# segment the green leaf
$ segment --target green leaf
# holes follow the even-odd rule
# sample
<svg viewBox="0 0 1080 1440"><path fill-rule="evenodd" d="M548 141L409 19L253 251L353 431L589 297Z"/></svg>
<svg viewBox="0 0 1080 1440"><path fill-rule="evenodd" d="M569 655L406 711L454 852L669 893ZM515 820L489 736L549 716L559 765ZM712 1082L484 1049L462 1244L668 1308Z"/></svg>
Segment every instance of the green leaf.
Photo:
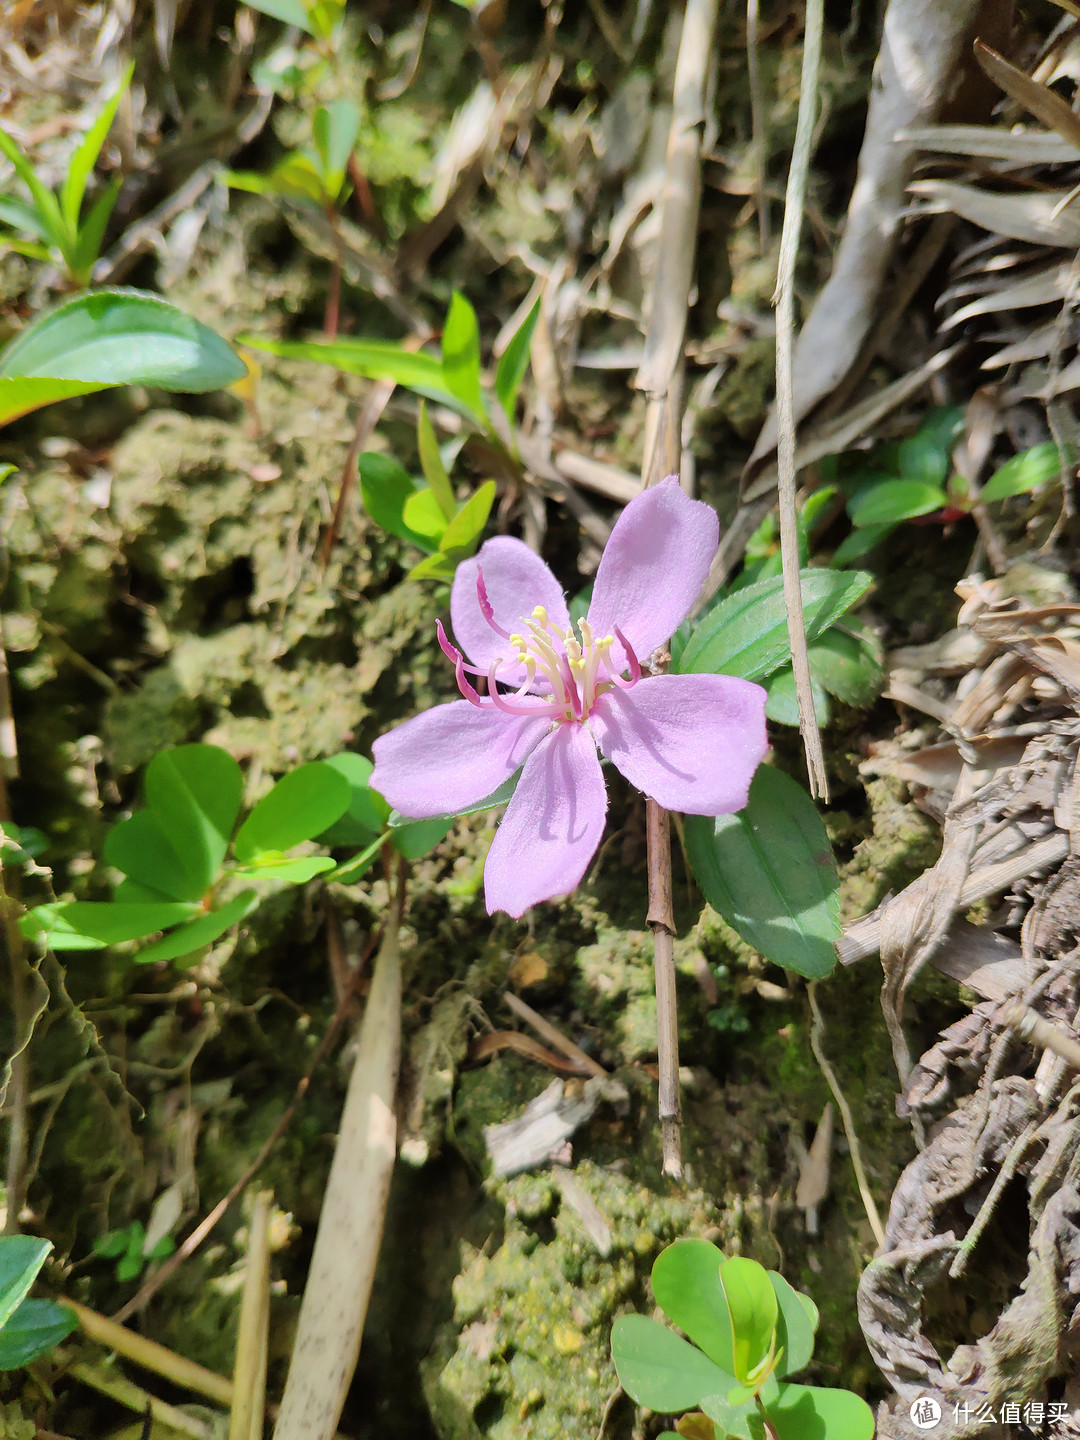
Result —
<svg viewBox="0 0 1080 1440"><path fill-rule="evenodd" d="M454 291L444 324L441 343L443 381L453 395L464 405L480 426L484 428L484 405L480 382L481 369L479 328L475 311L467 299L459 291Z"/></svg>
<svg viewBox="0 0 1080 1440"><path fill-rule="evenodd" d="M316 875L335 868L336 862L329 856L306 856L289 859L270 851L246 865L236 867L231 873L249 878L260 879L280 879L295 884L304 884Z"/></svg>
<svg viewBox="0 0 1080 1440"><path fill-rule="evenodd" d="M817 1322L817 1311L808 1297L795 1290L778 1272L768 1271L768 1277L776 1296L778 1311L776 1326L776 1345L783 1353L776 1372L780 1379L798 1372L809 1363L813 1355Z"/></svg>
<svg viewBox="0 0 1080 1440"><path fill-rule="evenodd" d="M0 426L5 425L27 413L50 404L72 397L92 393L107 388L104 384L80 381L46 378L0 378Z"/></svg>
<svg viewBox="0 0 1080 1440"><path fill-rule="evenodd" d="M52 1247L50 1241L27 1235L10 1235L0 1238L0 1326L4 1326L28 1293Z"/></svg>
<svg viewBox="0 0 1080 1440"><path fill-rule="evenodd" d="M181 897L172 896L151 886L145 885L126 877L118 883L113 892L113 901L123 903L140 903L153 904L168 903Z"/></svg>
<svg viewBox="0 0 1080 1440"><path fill-rule="evenodd" d="M76 234L79 229L79 217L88 181L113 123L120 102L130 83L134 69L133 61L126 68L118 84L107 98L100 112L69 159L67 171L59 193L60 209L71 232Z"/></svg>
<svg viewBox="0 0 1080 1440"><path fill-rule="evenodd" d="M507 345L497 365L495 379L495 393L510 423L514 423L517 397L528 366L532 339L540 313L541 301L539 296Z"/></svg>
<svg viewBox="0 0 1080 1440"><path fill-rule="evenodd" d="M348 781L336 768L321 762L312 762L284 775L256 805L239 830L233 846L235 856L242 865L269 851L282 853L325 830L343 815L348 807L351 793Z"/></svg>
<svg viewBox="0 0 1080 1440"><path fill-rule="evenodd" d="M897 527L893 524L867 525L854 530L843 540L834 553L831 562L834 567L840 567L869 553L879 544Z"/></svg>
<svg viewBox="0 0 1080 1440"><path fill-rule="evenodd" d="M921 430L899 445L899 467L902 478L939 488L944 485L950 466L949 448L941 445L934 436Z"/></svg>
<svg viewBox="0 0 1080 1440"><path fill-rule="evenodd" d="M701 1351L667 1327L643 1316L631 1314L618 1317L613 1324L611 1339L612 1354L620 1384L636 1402L660 1413L674 1413L693 1408L709 1395L726 1392L735 1382L734 1377L719 1367Z"/></svg>
<svg viewBox="0 0 1080 1440"><path fill-rule="evenodd" d="M840 934L838 878L829 840L816 806L800 785L770 765L761 765L753 780L747 807L736 815L715 817L686 816L685 835L691 867L709 903L752 946L765 957L808 978L820 978L830 973L836 962L835 943Z"/></svg>
<svg viewBox="0 0 1080 1440"><path fill-rule="evenodd" d="M737 1440L761 1440L764 1434L753 1395L738 1401L732 1398L740 1392L736 1386L732 1391L704 1397L701 1402L702 1410L718 1428L715 1433L719 1437L733 1437Z"/></svg>
<svg viewBox="0 0 1080 1440"><path fill-rule="evenodd" d="M874 1433L874 1417L870 1407L859 1397L845 1390L782 1383L778 1399L766 1406L766 1412L779 1440L872 1440Z"/></svg>
<svg viewBox="0 0 1080 1440"><path fill-rule="evenodd" d="M362 114L354 101L342 98L316 110L313 121L314 142L322 164L322 175L328 198L335 203L339 199L344 184L348 162L355 148Z"/></svg>
<svg viewBox="0 0 1080 1440"><path fill-rule="evenodd" d="M452 819L432 818L428 819L409 821L393 830L389 837L394 847L408 860L415 860L425 855L443 839L453 823Z"/></svg>
<svg viewBox="0 0 1080 1440"><path fill-rule="evenodd" d="M410 533L424 536L428 548L439 543L447 525L445 516L435 494L428 488L422 488L417 490L405 500L402 515L405 526Z"/></svg>
<svg viewBox="0 0 1080 1440"><path fill-rule="evenodd" d="M0 127L0 150L13 166L18 176L30 191L40 222L50 241L62 254L74 241L74 232L66 226L57 197L42 183L32 165L19 146L7 132Z"/></svg>
<svg viewBox="0 0 1080 1440"><path fill-rule="evenodd" d="M745 1257L734 1257L723 1261L720 1267L720 1282L728 1309L733 1339L734 1373L740 1384L756 1389L763 1377L763 1369L774 1354L776 1325L778 1316L777 1296L765 1270L759 1263Z"/></svg>
<svg viewBox="0 0 1080 1440"><path fill-rule="evenodd" d="M220 336L160 297L132 289L106 289L73 297L43 315L21 332L0 356L0 377L43 377L102 385L143 384L174 391L205 392L233 384L247 373L245 365Z"/></svg>
<svg viewBox="0 0 1080 1440"><path fill-rule="evenodd" d="M392 342L369 340L337 339L331 342L276 341L244 335L238 343L284 358L319 361L345 372L377 380L389 380L465 414L464 407L445 382L441 361L423 352L410 351ZM469 413L467 417L475 421L476 417Z"/></svg>
<svg viewBox="0 0 1080 1440"><path fill-rule="evenodd" d="M0 1371L9 1371L28 1364L60 1342L78 1326L74 1311L47 1299L28 1299L23 1301L0 1331Z"/></svg>
<svg viewBox="0 0 1080 1440"><path fill-rule="evenodd" d="M18 922L20 933L30 941L42 944L55 951L104 949L104 943L80 934L64 922L62 912L66 906L59 902L52 902L34 907L20 917Z"/></svg>
<svg viewBox="0 0 1080 1440"><path fill-rule="evenodd" d="M110 1232L96 1238L92 1247L92 1253L102 1258L115 1259L129 1250L131 1242L131 1227L124 1227Z"/></svg>
<svg viewBox="0 0 1080 1440"><path fill-rule="evenodd" d="M180 923L199 913L199 905L173 902L151 904L122 902L67 902L37 906L21 918L20 929L28 938L42 941L55 951L95 949L141 938Z"/></svg>
<svg viewBox="0 0 1080 1440"><path fill-rule="evenodd" d="M651 1281L656 1302L672 1322L677 1326L724 1372L734 1373L732 1332L729 1313L720 1284L720 1268L726 1258L714 1244L703 1240L689 1239L677 1241L663 1250L653 1265Z"/></svg>
<svg viewBox="0 0 1080 1440"><path fill-rule="evenodd" d="M120 191L122 183L122 177L115 177L98 196L79 231L75 247L70 259L69 266L72 277L80 283L89 283L93 266L99 256L106 228Z"/></svg>
<svg viewBox="0 0 1080 1440"><path fill-rule="evenodd" d="M324 762L339 771L350 785L350 798L344 816L317 837L322 844L332 847L368 843L384 829L390 815L390 808L381 795L369 788L370 776L374 767L368 758L352 752L345 752L329 758Z"/></svg>
<svg viewBox="0 0 1080 1440"><path fill-rule="evenodd" d="M404 518L406 504L419 490L411 477L390 457L372 452L364 452L357 458L363 504L368 514L381 528L406 540L425 551L431 551L433 547L428 536L412 529Z"/></svg>
<svg viewBox="0 0 1080 1440"><path fill-rule="evenodd" d="M137 963L142 964L176 959L197 951L212 943L234 925L246 918L258 905L258 896L253 890L244 890L226 905L203 916L162 939L137 952L132 958Z"/></svg>
<svg viewBox="0 0 1080 1440"><path fill-rule="evenodd" d="M217 878L240 807L243 781L239 765L227 752L217 746L193 744L176 747L156 754L146 769L145 789L148 808L155 812L197 893L203 896Z"/></svg>
<svg viewBox="0 0 1080 1440"><path fill-rule="evenodd" d="M489 516L496 493L495 481L489 480L482 483L457 513L447 526L440 541L440 550L457 564L474 553Z"/></svg>
<svg viewBox="0 0 1080 1440"><path fill-rule="evenodd" d="M800 723L795 681L792 667L788 666L770 677L767 683L766 717L777 723L797 727ZM832 717L828 695L812 674L811 685L816 723L820 727L826 726Z"/></svg>
<svg viewBox="0 0 1080 1440"><path fill-rule="evenodd" d="M295 26L311 36L315 36L316 32L309 17L308 9L302 0L247 0L252 8L287 25Z"/></svg>
<svg viewBox="0 0 1080 1440"><path fill-rule="evenodd" d="M1056 442L1047 441L1015 456L998 468L983 488L980 497L983 503L993 503L1018 494L1027 493L1042 485L1060 477L1062 466L1061 459ZM1070 467L1076 462L1076 451L1070 446L1066 446L1066 464Z"/></svg>
<svg viewBox="0 0 1080 1440"><path fill-rule="evenodd" d="M884 673L881 650L874 637L868 634L853 634L833 626L808 647L810 666L813 679L832 695L849 705L863 707L871 705L880 695Z"/></svg>
<svg viewBox="0 0 1080 1440"><path fill-rule="evenodd" d="M948 503L948 497L941 486L917 480L886 480L861 493L848 507L852 524L857 527L893 524L941 509Z"/></svg>
<svg viewBox="0 0 1080 1440"><path fill-rule="evenodd" d="M49 243L50 233L34 205L27 201L12 196L0 195L0 222L31 235L44 242Z"/></svg>
<svg viewBox="0 0 1080 1440"><path fill-rule="evenodd" d="M458 563L453 559L440 551L434 554L429 555L412 568L408 573L407 578L412 580L427 579L434 579L442 581L452 581Z"/></svg>
<svg viewBox="0 0 1080 1440"><path fill-rule="evenodd" d="M120 870L139 886L158 893L162 899L178 901L201 901L214 877L207 881L203 871L191 872L169 838L167 817L151 810L141 810L115 826L107 835L103 851L106 862Z"/></svg>
<svg viewBox="0 0 1080 1440"><path fill-rule="evenodd" d="M790 657L782 577L775 577L747 587L726 598L703 616L683 653L677 673L723 673L759 681L786 663ZM808 641L814 640L863 597L874 581L868 572L840 572L832 569L810 568L801 572L805 627Z"/></svg>
<svg viewBox="0 0 1080 1440"><path fill-rule="evenodd" d="M437 501L445 521L449 522L454 516L457 506L449 477L443 463L434 429L427 411L426 403L421 402L418 413L418 449L423 473L431 492Z"/></svg>

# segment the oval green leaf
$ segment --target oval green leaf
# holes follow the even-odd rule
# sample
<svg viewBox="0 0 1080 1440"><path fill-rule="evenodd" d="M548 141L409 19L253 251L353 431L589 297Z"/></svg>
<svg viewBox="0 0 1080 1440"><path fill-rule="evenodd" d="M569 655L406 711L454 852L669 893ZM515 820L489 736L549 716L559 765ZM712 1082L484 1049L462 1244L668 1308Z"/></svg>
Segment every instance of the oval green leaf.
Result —
<svg viewBox="0 0 1080 1440"><path fill-rule="evenodd" d="M941 509L948 504L948 497L942 486L918 480L888 480L870 487L849 504L849 513L852 524L857 527L893 524Z"/></svg>
<svg viewBox="0 0 1080 1440"><path fill-rule="evenodd" d="M213 745L191 744L159 752L148 765L145 778L147 805L157 818L198 894L203 896L217 878L240 806L244 781L238 764L226 751Z"/></svg>
<svg viewBox="0 0 1080 1440"><path fill-rule="evenodd" d="M726 1392L735 1380L698 1349L666 1327L644 1316L631 1314L618 1317L613 1324L611 1340L612 1354L620 1384L636 1402L660 1413L676 1413L697 1406L704 1397Z"/></svg>
<svg viewBox="0 0 1080 1440"><path fill-rule="evenodd" d="M366 451L357 458L362 500L369 516L386 531L408 541L428 553L434 549L430 537L412 529L404 518L406 504L417 494L418 486L405 470L388 456Z"/></svg>
<svg viewBox="0 0 1080 1440"><path fill-rule="evenodd" d="M212 943L256 908L259 898L253 890L244 890L226 905L205 915L136 953L132 958L139 964L176 959L195 952Z"/></svg>
<svg viewBox="0 0 1080 1440"><path fill-rule="evenodd" d="M351 792L348 781L336 768L323 762L312 762L284 775L256 805L239 830L234 843L234 852L240 864L247 864L267 852L284 852L324 831L344 814L349 804Z"/></svg>
<svg viewBox="0 0 1080 1440"><path fill-rule="evenodd" d="M713 817L687 816L684 825L689 862L707 900L744 940L765 957L810 979L829 975L836 962L835 944L839 936L839 883L830 843L816 806L800 785L770 765L761 765L753 779L747 807L736 815Z"/></svg>
<svg viewBox="0 0 1080 1440"><path fill-rule="evenodd" d="M28 1293L52 1246L50 1241L27 1235L10 1235L0 1238L0 1326L4 1325Z"/></svg>
<svg viewBox="0 0 1080 1440"><path fill-rule="evenodd" d="M703 1240L690 1239L677 1241L661 1252L653 1266L651 1281L656 1302L672 1322L677 1326L725 1373L734 1374L733 1339L729 1312L720 1283L720 1268L726 1258L714 1244Z"/></svg>
<svg viewBox="0 0 1080 1440"><path fill-rule="evenodd" d="M477 423L484 428L484 405L480 382L481 367L479 327L475 311L469 301L458 291L454 290L444 323L441 345L443 379L447 388L466 408Z"/></svg>
<svg viewBox="0 0 1080 1440"><path fill-rule="evenodd" d="M809 1363L813 1355L818 1317L816 1308L808 1297L795 1290L778 1272L768 1271L768 1277L776 1296L778 1309L776 1328L776 1347L783 1352L776 1373L781 1378L797 1373Z"/></svg>
<svg viewBox="0 0 1080 1440"><path fill-rule="evenodd" d="M859 1397L849 1391L782 1383L778 1398L767 1406L767 1414L779 1440L874 1440L874 1417L870 1407Z"/></svg>
<svg viewBox="0 0 1080 1440"><path fill-rule="evenodd" d="M154 811L142 809L117 825L107 835L103 851L106 862L120 870L133 882L147 891L158 892L154 895L116 895L116 899L162 899L178 901L196 901L202 898L207 889L202 873L192 875L170 840L164 819Z"/></svg>
<svg viewBox="0 0 1080 1440"><path fill-rule="evenodd" d="M1047 441L1013 457L998 469L983 488L980 497L983 503L993 503L1018 494L1027 493L1046 483L1061 477L1062 461L1056 442ZM1066 446L1065 465L1070 466L1076 461L1076 452L1072 447Z"/></svg>
<svg viewBox="0 0 1080 1440"><path fill-rule="evenodd" d="M142 938L181 923L200 913L200 906L193 903L70 902L36 907L23 919L34 926L34 938L40 938L54 950L95 949Z"/></svg>
<svg viewBox="0 0 1080 1440"><path fill-rule="evenodd" d="M755 1389L763 1378L763 1369L774 1353L776 1324L778 1315L777 1297L766 1270L757 1262L745 1257L734 1257L723 1262L720 1267L720 1282L731 1322L734 1368L734 1373L739 1384Z"/></svg>
<svg viewBox="0 0 1080 1440"><path fill-rule="evenodd" d="M322 844L329 846L366 845L384 829L390 814L390 808L380 795L370 789L369 782L374 764L364 756L351 752L343 752L324 761L343 775L350 787L349 803L342 817L317 837Z"/></svg>
<svg viewBox="0 0 1080 1440"><path fill-rule="evenodd" d="M873 704L881 692L884 670L880 646L871 634L853 634L833 626L808 647L809 662L813 680L838 699L852 706L865 707Z"/></svg>
<svg viewBox="0 0 1080 1440"><path fill-rule="evenodd" d="M677 673L723 673L758 681L784 665L790 657L782 576L753 584L727 597L704 616L684 649ZM800 572L807 640L812 641L864 596L873 582L873 577L864 571L846 572L813 567Z"/></svg>
<svg viewBox="0 0 1080 1440"><path fill-rule="evenodd" d="M0 1331L0 1371L8 1371L25 1366L60 1342L77 1327L78 1322L73 1310L46 1299L27 1299L21 1303Z"/></svg>

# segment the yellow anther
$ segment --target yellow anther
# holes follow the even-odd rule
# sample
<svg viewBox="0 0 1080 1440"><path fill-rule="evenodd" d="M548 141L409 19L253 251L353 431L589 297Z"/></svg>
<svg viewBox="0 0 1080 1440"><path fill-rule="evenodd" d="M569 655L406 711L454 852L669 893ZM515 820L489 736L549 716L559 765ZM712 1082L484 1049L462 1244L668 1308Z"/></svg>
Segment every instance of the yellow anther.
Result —
<svg viewBox="0 0 1080 1440"><path fill-rule="evenodd" d="M610 648L614 642L614 635L608 635L595 642L597 650L604 651Z"/></svg>
<svg viewBox="0 0 1080 1440"><path fill-rule="evenodd" d="M520 649L526 647L526 641L524 637L517 633L512 633L509 637L509 642Z"/></svg>
<svg viewBox="0 0 1080 1440"><path fill-rule="evenodd" d="M548 616L545 608L538 604L531 613L534 618L542 625L547 625L548 621Z"/></svg>

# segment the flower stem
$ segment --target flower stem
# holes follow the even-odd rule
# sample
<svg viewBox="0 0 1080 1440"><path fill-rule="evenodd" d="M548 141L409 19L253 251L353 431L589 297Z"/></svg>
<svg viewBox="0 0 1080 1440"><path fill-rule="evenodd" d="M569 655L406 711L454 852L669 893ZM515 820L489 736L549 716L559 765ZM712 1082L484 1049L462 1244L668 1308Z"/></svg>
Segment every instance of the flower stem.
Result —
<svg viewBox="0 0 1080 1440"><path fill-rule="evenodd" d="M682 1178L681 1131L677 1006L673 944L675 930L672 906L672 882L669 815L654 799L646 798L646 830L648 873L648 905L647 923L654 936L654 964L657 1007L657 1039L659 1084L658 1107L661 1126L662 1172L677 1180Z"/></svg>

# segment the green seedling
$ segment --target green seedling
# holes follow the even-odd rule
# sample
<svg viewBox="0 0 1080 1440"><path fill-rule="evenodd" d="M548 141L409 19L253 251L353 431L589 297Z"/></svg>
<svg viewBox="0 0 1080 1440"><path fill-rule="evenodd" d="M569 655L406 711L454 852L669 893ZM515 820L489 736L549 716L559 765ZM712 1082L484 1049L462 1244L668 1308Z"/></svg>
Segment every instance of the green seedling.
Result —
<svg viewBox="0 0 1080 1440"><path fill-rule="evenodd" d="M17 1369L30 1363L65 1338L78 1324L72 1310L49 1300L28 1298L29 1291L52 1247L51 1242L24 1235L0 1237L0 1371Z"/></svg>
<svg viewBox="0 0 1080 1440"><path fill-rule="evenodd" d="M123 180L115 176L83 215L87 188L123 96L129 86L134 66L129 65L69 160L67 173L59 190L53 193L41 180L30 161L10 134L0 128L0 149L29 193L28 199L12 195L0 195L0 221L7 229L0 241L17 252L39 260L51 261L62 267L70 285L80 289L89 284L93 267L99 256L108 224Z"/></svg>
<svg viewBox="0 0 1080 1440"><path fill-rule="evenodd" d="M622 1388L638 1403L662 1414L683 1414L678 1433L704 1440L872 1440L875 1425L870 1407L852 1392L798 1384L789 1380L811 1361L819 1316L809 1297L795 1290L777 1273L741 1256L729 1259L706 1240L685 1240L668 1247L657 1257L651 1276L656 1303L688 1339L654 1320L636 1314L619 1317L612 1328L612 1354Z"/></svg>
<svg viewBox="0 0 1080 1440"><path fill-rule="evenodd" d="M146 1243L147 1237L145 1228L141 1222L136 1220L127 1226L107 1233L96 1240L93 1246L93 1254L99 1257L116 1260L115 1275L118 1282L126 1283L137 1278L151 1261L167 1258L176 1248L172 1236L165 1235L147 1250Z"/></svg>
<svg viewBox="0 0 1080 1440"><path fill-rule="evenodd" d="M345 8L345 0L250 0L251 8L297 28L321 42L329 42L338 31Z"/></svg>

